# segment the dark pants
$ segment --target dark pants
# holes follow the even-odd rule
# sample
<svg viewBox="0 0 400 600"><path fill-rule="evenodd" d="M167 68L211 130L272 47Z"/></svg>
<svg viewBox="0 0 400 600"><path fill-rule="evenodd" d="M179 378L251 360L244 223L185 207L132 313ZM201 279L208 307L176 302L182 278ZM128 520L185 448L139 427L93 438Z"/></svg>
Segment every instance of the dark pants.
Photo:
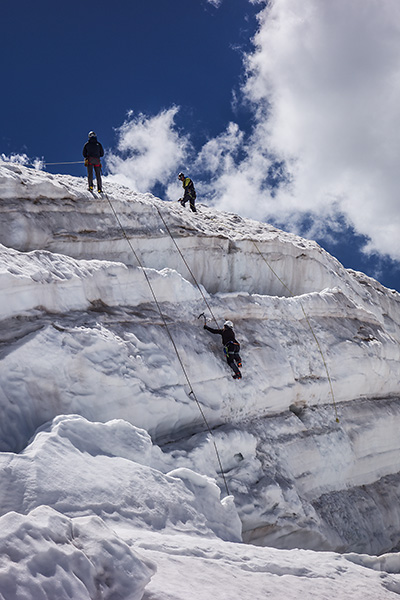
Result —
<svg viewBox="0 0 400 600"><path fill-rule="evenodd" d="M195 198L189 196L189 199L186 195L186 199L185 196L181 202L182 206L185 206L187 201L189 200L190 204L190 207L193 212L197 212L196 208L195 207Z"/></svg>
<svg viewBox="0 0 400 600"><path fill-rule="evenodd" d="M237 364L241 364L241 360L239 355L238 354L236 355L229 355L225 358L227 358L227 362L228 364L235 373L237 375L241 375L240 371L237 365Z"/></svg>
<svg viewBox="0 0 400 600"><path fill-rule="evenodd" d="M98 190L102 190L101 168L101 165L93 165L89 163L87 166L88 176L88 184L89 188L93 188L93 169L94 169L96 177Z"/></svg>
<svg viewBox="0 0 400 600"><path fill-rule="evenodd" d="M224 351L226 356L227 362L236 375L241 375L240 371L238 367L241 366L241 358L238 352L235 352L235 347L234 343L230 342L224 347Z"/></svg>

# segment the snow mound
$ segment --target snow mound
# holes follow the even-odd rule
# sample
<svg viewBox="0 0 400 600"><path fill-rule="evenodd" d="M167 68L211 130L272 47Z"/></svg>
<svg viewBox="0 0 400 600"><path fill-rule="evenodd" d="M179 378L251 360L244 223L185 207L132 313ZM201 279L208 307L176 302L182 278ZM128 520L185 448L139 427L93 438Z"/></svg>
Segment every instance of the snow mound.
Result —
<svg viewBox="0 0 400 600"><path fill-rule="evenodd" d="M0 518L0 596L8 600L12 598L24 598L24 600L36 600L47 599L68 600L75 598L81 600L93 600L98 597L107 600L142 600L144 590L157 568L150 560L143 560L121 539L97 517L68 518L46 506L40 506L25 516L12 511Z"/></svg>
<svg viewBox="0 0 400 600"><path fill-rule="evenodd" d="M105 520L117 521L126 520L134 522L137 528L178 531L236 541L241 540L241 524L231 500L221 503L219 488L204 476L186 473L164 474L158 467L165 470L168 460L164 459L161 450L153 447L150 438L146 432L126 423L116 421L106 424L90 422L79 416L57 417L50 425L41 429L27 448L18 455L0 454L0 469L3 473L0 495L0 515L15 510L25 514L42 505L46 505L70 517L95 514Z"/></svg>

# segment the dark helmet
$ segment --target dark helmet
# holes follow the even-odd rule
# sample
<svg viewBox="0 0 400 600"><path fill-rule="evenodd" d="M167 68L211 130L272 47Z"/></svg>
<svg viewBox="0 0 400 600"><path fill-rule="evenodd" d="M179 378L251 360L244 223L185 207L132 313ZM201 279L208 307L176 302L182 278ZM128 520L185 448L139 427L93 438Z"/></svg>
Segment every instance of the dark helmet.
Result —
<svg viewBox="0 0 400 600"><path fill-rule="evenodd" d="M90 131L88 135L89 140L90 138L94 138L97 137L95 132L94 131Z"/></svg>
<svg viewBox="0 0 400 600"><path fill-rule="evenodd" d="M178 179L184 178L185 177L183 173L181 171L178 175Z"/></svg>

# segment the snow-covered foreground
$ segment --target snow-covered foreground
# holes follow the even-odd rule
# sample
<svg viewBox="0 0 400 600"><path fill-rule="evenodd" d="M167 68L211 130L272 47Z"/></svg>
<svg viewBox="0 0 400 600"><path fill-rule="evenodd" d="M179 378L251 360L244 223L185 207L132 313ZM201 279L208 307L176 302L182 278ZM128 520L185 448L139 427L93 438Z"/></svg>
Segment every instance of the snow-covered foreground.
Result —
<svg viewBox="0 0 400 600"><path fill-rule="evenodd" d="M231 495L221 502L218 488L212 480L184 467L163 474L171 460L153 445L147 433L123 421L92 423L79 416L62 416L38 432L33 442L20 454L2 453L1 460L2 485L0 495L3 515L0 519L0 595L5 599L71 598L88 599L107 598L197 600L207 600L214 595L222 600L253 598L362 598L374 600L400 594L400 557L396 554L373 557L357 554L342 555L302 550L281 550L251 546L240 543L241 525Z"/></svg>
<svg viewBox="0 0 400 600"><path fill-rule="evenodd" d="M213 211L201 205L196 216L181 208L106 182L107 197L95 197L86 191L85 180L48 174L5 163L0 164L0 281L1 382L0 391L0 597L8 600L86 598L165 600L297 598L391 598L400 593L400 554L393 552L400 542L399 387L400 295L359 273L348 271L314 243L235 215ZM202 311L210 322L231 319L242 346L243 380L233 381L223 356L220 338L203 330Z"/></svg>

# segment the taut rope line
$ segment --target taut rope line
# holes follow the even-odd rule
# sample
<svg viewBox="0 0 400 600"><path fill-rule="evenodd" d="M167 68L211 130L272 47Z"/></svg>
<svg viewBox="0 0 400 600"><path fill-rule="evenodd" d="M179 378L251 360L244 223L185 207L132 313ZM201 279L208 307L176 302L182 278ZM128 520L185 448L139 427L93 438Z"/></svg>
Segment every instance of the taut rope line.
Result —
<svg viewBox="0 0 400 600"><path fill-rule="evenodd" d="M64 162L54 162L50 163L43 161L43 164L46 166L55 165L59 165L76 164L84 164L84 161L80 161Z"/></svg>
<svg viewBox="0 0 400 600"><path fill-rule="evenodd" d="M214 315L209 303L206 298L196 278L184 256L180 249L169 228L158 206L156 206L159 215L167 231L173 242L183 261L200 293L218 329L218 323Z"/></svg>
<svg viewBox="0 0 400 600"><path fill-rule="evenodd" d="M331 379L328 368L321 346L317 337L310 322L309 318L302 304L301 300L299 300L300 306L306 321L317 345L319 351L323 362L329 384L330 390L331 395L336 417L336 422L339 423L338 413ZM290 289L283 281L272 267L260 250L258 246L254 240L251 240L253 243L257 251L272 272L277 278L283 286L289 293L290 297L295 297L295 295Z"/></svg>
<svg viewBox="0 0 400 600"><path fill-rule="evenodd" d="M155 303L166 330L174 349L190 390L189 395L193 395L200 413L202 417L213 442L214 447L221 473L227 495L230 495L218 449L212 432L200 403L193 389L191 382L176 345L158 301L152 285L148 276L138 255L134 249L119 218L109 197L105 193L105 195L118 224L129 246L145 277Z"/></svg>

